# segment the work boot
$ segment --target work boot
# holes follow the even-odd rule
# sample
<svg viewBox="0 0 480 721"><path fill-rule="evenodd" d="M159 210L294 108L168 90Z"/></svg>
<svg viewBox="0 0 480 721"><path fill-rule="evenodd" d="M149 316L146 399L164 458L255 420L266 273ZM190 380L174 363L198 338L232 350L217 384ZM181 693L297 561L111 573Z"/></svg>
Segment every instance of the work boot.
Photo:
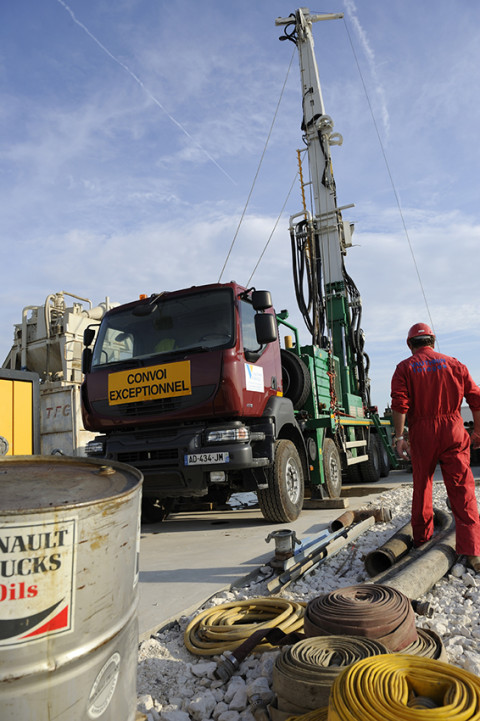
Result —
<svg viewBox="0 0 480 721"><path fill-rule="evenodd" d="M480 573L480 556L467 556L467 565L471 567L476 573Z"/></svg>

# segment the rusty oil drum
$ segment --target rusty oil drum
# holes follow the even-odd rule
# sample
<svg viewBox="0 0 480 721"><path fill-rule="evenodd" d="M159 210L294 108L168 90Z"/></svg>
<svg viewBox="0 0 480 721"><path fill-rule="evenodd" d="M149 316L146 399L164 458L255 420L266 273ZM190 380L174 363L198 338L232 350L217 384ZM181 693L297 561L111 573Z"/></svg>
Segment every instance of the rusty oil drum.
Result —
<svg viewBox="0 0 480 721"><path fill-rule="evenodd" d="M94 718L103 721L133 721L136 714L136 687L138 628L137 620L141 487L143 478L139 471L125 464L73 457L18 456L0 459L0 721L87 721Z"/></svg>

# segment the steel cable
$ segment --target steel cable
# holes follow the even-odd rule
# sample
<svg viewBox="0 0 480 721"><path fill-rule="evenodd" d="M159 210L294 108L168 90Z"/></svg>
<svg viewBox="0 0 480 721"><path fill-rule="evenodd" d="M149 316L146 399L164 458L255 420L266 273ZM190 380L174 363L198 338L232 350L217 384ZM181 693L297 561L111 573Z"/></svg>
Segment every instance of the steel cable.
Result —
<svg viewBox="0 0 480 721"><path fill-rule="evenodd" d="M277 697L277 710L299 714L312 711L328 704L332 684L339 674L348 666L361 659L376 655L388 653L388 649L377 641L362 637L330 636L307 638L285 648L275 661L273 672L273 689Z"/></svg>
<svg viewBox="0 0 480 721"><path fill-rule="evenodd" d="M192 653L198 655L215 655L234 650L239 646L255 632L261 629L277 628L287 634L302 629L306 603L295 602L276 597L260 597L253 599L222 604L205 610L196 616L188 625L184 633L184 642L187 649ZM261 643L255 647L255 651L271 650L273 646L269 643Z"/></svg>
<svg viewBox="0 0 480 721"><path fill-rule="evenodd" d="M309 602L305 613L304 630L307 636L347 635L364 636L381 642L391 651L400 651L418 640L413 609L410 601L406 596L395 589L377 584L360 584L337 590L316 598Z"/></svg>
<svg viewBox="0 0 480 721"><path fill-rule="evenodd" d="M405 654L389 654L361 660L348 668L332 684L327 721L420 721L429 718L439 721L480 721L480 678L469 672L444 662Z"/></svg>

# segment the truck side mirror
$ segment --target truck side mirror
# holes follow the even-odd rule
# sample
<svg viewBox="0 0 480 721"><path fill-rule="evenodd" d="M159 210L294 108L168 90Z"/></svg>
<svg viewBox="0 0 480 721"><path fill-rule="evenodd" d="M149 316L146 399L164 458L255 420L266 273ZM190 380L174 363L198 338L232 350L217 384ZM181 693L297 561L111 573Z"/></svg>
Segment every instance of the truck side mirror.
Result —
<svg viewBox="0 0 480 721"><path fill-rule="evenodd" d="M259 291L256 290L252 292L251 299L253 307L256 311L261 311L266 310L272 307L271 293L268 291L259 290Z"/></svg>
<svg viewBox="0 0 480 721"><path fill-rule="evenodd" d="M91 368L92 359L93 353L91 348L87 347L83 349L82 358L82 373L85 374L90 372Z"/></svg>
<svg viewBox="0 0 480 721"><path fill-rule="evenodd" d="M277 340L277 328L275 320L275 316L271 314L257 313L254 318L257 341L260 346Z"/></svg>
<svg viewBox="0 0 480 721"><path fill-rule="evenodd" d="M85 347L87 348L90 346L94 339L95 335L95 329L91 327L87 327L84 331L83 338L83 342Z"/></svg>

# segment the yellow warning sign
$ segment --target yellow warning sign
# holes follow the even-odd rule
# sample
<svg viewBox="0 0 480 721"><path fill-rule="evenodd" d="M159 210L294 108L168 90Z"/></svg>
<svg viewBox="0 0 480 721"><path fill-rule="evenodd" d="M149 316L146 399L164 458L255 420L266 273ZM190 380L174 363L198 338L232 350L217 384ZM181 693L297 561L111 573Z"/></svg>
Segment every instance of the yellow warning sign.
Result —
<svg viewBox="0 0 480 721"><path fill-rule="evenodd" d="M178 396L191 395L191 384L190 361L181 361L175 363L152 366L144 368L118 372L110 374L108 380L108 399L109 405L121 404L135 402L140 402Z"/></svg>

